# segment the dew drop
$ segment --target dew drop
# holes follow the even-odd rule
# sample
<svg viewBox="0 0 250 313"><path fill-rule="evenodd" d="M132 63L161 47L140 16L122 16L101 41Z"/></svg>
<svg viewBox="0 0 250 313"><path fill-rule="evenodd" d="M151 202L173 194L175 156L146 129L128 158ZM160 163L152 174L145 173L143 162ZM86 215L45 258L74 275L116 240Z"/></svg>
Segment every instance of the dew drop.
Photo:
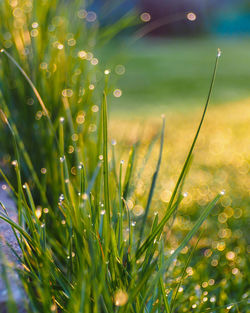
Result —
<svg viewBox="0 0 250 313"><path fill-rule="evenodd" d="M213 295L210 299L210 302L213 303L216 301L216 297L214 296Z"/></svg>
<svg viewBox="0 0 250 313"><path fill-rule="evenodd" d="M64 195L62 193L59 197L59 201L63 201L64 199Z"/></svg>
<svg viewBox="0 0 250 313"><path fill-rule="evenodd" d="M10 163L14 166L17 166L18 163L17 160L14 160Z"/></svg>
<svg viewBox="0 0 250 313"><path fill-rule="evenodd" d="M102 215L103 215L107 212L105 210L101 210L100 213Z"/></svg>
<svg viewBox="0 0 250 313"><path fill-rule="evenodd" d="M64 162L65 160L65 156L61 157L60 158L60 162Z"/></svg>
<svg viewBox="0 0 250 313"><path fill-rule="evenodd" d="M80 163L78 167L79 169L83 169L84 167L83 163Z"/></svg>

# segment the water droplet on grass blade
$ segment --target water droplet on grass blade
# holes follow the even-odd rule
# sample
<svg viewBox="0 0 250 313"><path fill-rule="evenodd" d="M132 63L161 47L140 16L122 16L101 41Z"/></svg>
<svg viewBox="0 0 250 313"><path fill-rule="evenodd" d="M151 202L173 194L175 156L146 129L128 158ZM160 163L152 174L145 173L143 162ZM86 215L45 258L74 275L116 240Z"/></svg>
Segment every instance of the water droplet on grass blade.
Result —
<svg viewBox="0 0 250 313"><path fill-rule="evenodd" d="M64 199L64 195L62 193L59 197L59 201L63 201Z"/></svg>
<svg viewBox="0 0 250 313"><path fill-rule="evenodd" d="M64 162L65 160L65 156L61 157L60 158L60 162Z"/></svg>
<svg viewBox="0 0 250 313"><path fill-rule="evenodd" d="M17 160L14 160L10 163L14 166L17 166L18 164Z"/></svg>

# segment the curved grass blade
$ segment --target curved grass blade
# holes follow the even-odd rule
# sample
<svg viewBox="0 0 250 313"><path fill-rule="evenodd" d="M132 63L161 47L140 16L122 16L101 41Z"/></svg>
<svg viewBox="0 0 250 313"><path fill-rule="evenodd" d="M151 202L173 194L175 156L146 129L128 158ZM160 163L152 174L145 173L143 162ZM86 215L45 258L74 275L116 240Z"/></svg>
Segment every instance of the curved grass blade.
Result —
<svg viewBox="0 0 250 313"><path fill-rule="evenodd" d="M31 246L36 250L37 247L35 243L28 233L20 226L9 218L1 213L0 214L0 219L4 220L6 222L12 227L18 231L27 241L30 245Z"/></svg>
<svg viewBox="0 0 250 313"><path fill-rule="evenodd" d="M196 222L194 226L186 236L183 240L181 244L179 246L169 258L166 263L166 269L178 255L181 251L188 243L198 230L202 224L208 216L211 211L215 206L222 195L220 194L218 194L213 200L203 211L199 218Z"/></svg>
<svg viewBox="0 0 250 313"><path fill-rule="evenodd" d="M155 238L159 233L161 233L164 226L173 212L173 208L172 206L175 198L180 187L188 167L189 167L190 160L192 159L192 154L204 120L206 113L208 105L210 101L211 96L215 80L218 63L219 58L222 52L218 49L212 77L210 86L206 102L200 122L196 133L190 149L187 157L181 172L176 184L170 200L167 208L166 213L162 220L159 224L157 228L154 233L150 234L141 247L137 250L136 257L138 258L145 252L146 248Z"/></svg>
<svg viewBox="0 0 250 313"><path fill-rule="evenodd" d="M5 54L8 58L19 70L25 78L31 87L33 91L45 114L49 122L49 123L51 130L57 141L57 138L54 129L53 124L48 111L38 91L33 83L29 77L26 73L13 57L4 49L1 49L0 52Z"/></svg>
<svg viewBox="0 0 250 313"><path fill-rule="evenodd" d="M19 135L16 125L10 117L10 113L6 104L3 102L5 112L4 113L1 109L0 111L1 115L4 115L6 123L14 139L21 151L23 155L25 161L29 169L38 188L41 193L42 198L45 203L48 204L48 200L45 192L41 184L33 165L29 155L25 147L24 143ZM1 93L0 91L0 96L2 99Z"/></svg>

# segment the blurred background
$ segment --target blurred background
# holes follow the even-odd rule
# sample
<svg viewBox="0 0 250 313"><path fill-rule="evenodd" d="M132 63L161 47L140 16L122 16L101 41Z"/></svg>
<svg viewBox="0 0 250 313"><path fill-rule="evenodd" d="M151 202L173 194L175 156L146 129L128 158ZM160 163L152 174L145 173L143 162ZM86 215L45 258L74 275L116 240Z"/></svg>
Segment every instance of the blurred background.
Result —
<svg viewBox="0 0 250 313"><path fill-rule="evenodd" d="M180 0L176 1L170 0L127 0L115 5L113 1L99 1L94 2L93 9L100 12L101 24L105 26L112 20L118 19L126 12L136 9L140 16L143 25L132 27L123 32L124 36L132 37L131 43L127 37L121 48L122 53L120 61L126 65L126 69L120 68L119 88L123 92L119 100L114 99L112 108L114 112L124 110L124 114L131 113L130 110L149 114L162 112L172 106L184 109L193 105L201 105L205 100L217 48L221 48L223 55L220 62L215 90L213 95L212 102L218 104L231 102L247 98L250 94L249 86L250 72L250 45L249 41L250 29L250 3L246 0ZM121 34L120 38L124 38Z"/></svg>

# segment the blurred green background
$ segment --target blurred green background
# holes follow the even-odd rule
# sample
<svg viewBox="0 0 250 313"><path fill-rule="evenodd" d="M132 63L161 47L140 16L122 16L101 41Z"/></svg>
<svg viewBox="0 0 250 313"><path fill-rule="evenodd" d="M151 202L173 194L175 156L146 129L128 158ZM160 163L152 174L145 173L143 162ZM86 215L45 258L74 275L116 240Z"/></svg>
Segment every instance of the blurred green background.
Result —
<svg viewBox="0 0 250 313"><path fill-rule="evenodd" d="M118 85L123 93L122 97L118 99L113 99L112 111L116 113L123 112L123 114L150 114L164 112L169 109L183 110L188 109L192 106L203 105L205 101L208 90L215 58L218 48L222 49L222 56L220 60L215 87L212 97L212 104L218 104L227 103L241 100L250 97L250 43L248 38L235 38L213 38L161 39L149 39L138 42L133 46L126 49L126 56L124 56L126 67L125 73L119 80Z"/></svg>

